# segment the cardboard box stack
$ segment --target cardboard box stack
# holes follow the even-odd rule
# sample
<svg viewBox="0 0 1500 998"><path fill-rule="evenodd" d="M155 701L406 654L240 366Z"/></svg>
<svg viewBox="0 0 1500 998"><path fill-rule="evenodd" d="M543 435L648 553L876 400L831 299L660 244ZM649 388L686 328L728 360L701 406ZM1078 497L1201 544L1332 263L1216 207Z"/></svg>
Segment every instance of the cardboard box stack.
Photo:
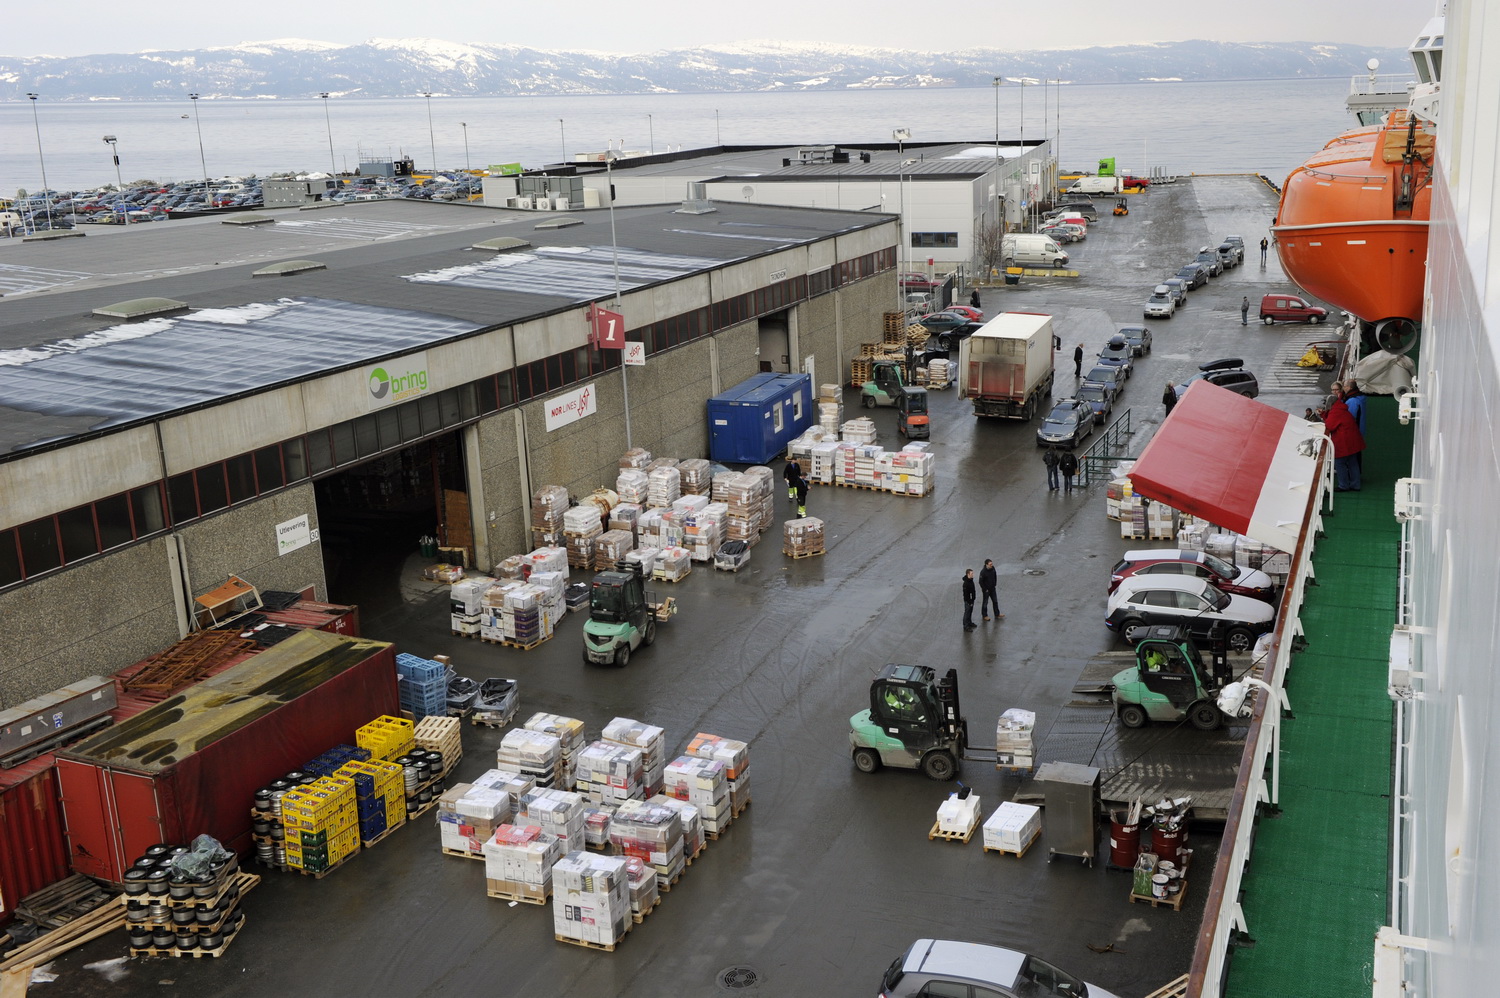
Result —
<svg viewBox="0 0 1500 998"><path fill-rule="evenodd" d="M414 748L414 722L403 718L382 714L356 730L356 746L369 752L368 758L389 761L406 754Z"/></svg>
<svg viewBox="0 0 1500 998"><path fill-rule="evenodd" d="M842 424L840 428L840 435L843 442L858 445L874 445L877 436L874 421L867 417L857 417Z"/></svg>
<svg viewBox="0 0 1500 998"><path fill-rule="evenodd" d="M557 837L564 853L585 848L585 800L581 794L558 789L534 788L520 797L521 807L519 823L536 825L546 832Z"/></svg>
<svg viewBox="0 0 1500 998"><path fill-rule="evenodd" d="M584 503L565 511L563 517L563 531L569 566L589 571L594 569L595 541L603 532L603 522L600 507L593 503Z"/></svg>
<svg viewBox="0 0 1500 998"><path fill-rule="evenodd" d="M417 721L428 715L445 716L447 711L447 692L448 680L445 667L440 663L406 653L399 653L396 657L399 701L402 708L411 712Z"/></svg>
<svg viewBox="0 0 1500 998"><path fill-rule="evenodd" d="M669 888L681 874L685 862L681 820L677 811L670 807L636 800L629 800L621 803L611 823L610 837L618 855L639 858L654 870L659 888Z"/></svg>
<svg viewBox="0 0 1500 998"><path fill-rule="evenodd" d="M603 803L589 803L584 806L584 843L587 848L601 850L609 846L609 825L615 810L614 806Z"/></svg>
<svg viewBox="0 0 1500 998"><path fill-rule="evenodd" d="M633 924L624 859L579 851L565 855L552 869L554 926L555 934L559 940L606 946L617 944Z"/></svg>
<svg viewBox="0 0 1500 998"><path fill-rule="evenodd" d="M835 483L839 449L837 440L825 440L812 446L809 459L803 466L804 477L811 482L821 484L831 484Z"/></svg>
<svg viewBox="0 0 1500 998"><path fill-rule="evenodd" d="M851 443L846 439L839 448L835 470L835 483L842 485L852 485L879 488L881 484L878 474L877 459L883 452L881 448L873 444L859 444Z"/></svg>
<svg viewBox="0 0 1500 998"><path fill-rule="evenodd" d="M510 797L511 810L513 814L519 811L521 796L531 791L536 785L534 779L511 770L495 768L487 771L472 781L471 786L478 788L498 790L507 793Z"/></svg>
<svg viewBox="0 0 1500 998"><path fill-rule="evenodd" d="M691 573L692 551L687 547L670 546L662 549L653 569L653 578L676 583Z"/></svg>
<svg viewBox="0 0 1500 998"><path fill-rule="evenodd" d="M998 720L996 737L997 767L1034 768L1034 754L1033 731L1035 723L1035 712L1018 708L1006 709Z"/></svg>
<svg viewBox="0 0 1500 998"><path fill-rule="evenodd" d="M687 756L718 761L724 765L729 790L732 812L737 815L750 801L750 787L748 773L748 743L707 733L699 732L692 737L685 752Z"/></svg>
<svg viewBox="0 0 1500 998"><path fill-rule="evenodd" d="M1018 853L1024 851L1040 831L1040 807L1013 802L1003 802L983 824L983 848Z"/></svg>
<svg viewBox="0 0 1500 998"><path fill-rule="evenodd" d="M497 752L497 768L517 773L533 780L537 786L548 788L558 785L561 766L561 740L555 735L521 728L507 731Z"/></svg>
<svg viewBox="0 0 1500 998"><path fill-rule="evenodd" d="M652 454L646 450L638 447L629 449L623 454L618 463L619 468L628 468L645 469L653 460Z"/></svg>
<svg viewBox="0 0 1500 998"><path fill-rule="evenodd" d="M1170 541L1175 536L1175 512L1172 508L1161 502L1152 502L1146 507L1145 524L1148 540Z"/></svg>
<svg viewBox="0 0 1500 998"><path fill-rule="evenodd" d="M492 573L497 580L519 580L523 578L526 564L524 555L509 555L495 566Z"/></svg>
<svg viewBox="0 0 1500 998"><path fill-rule="evenodd" d="M616 717L603 727L602 736L604 741L637 749L642 753L643 776L642 781L646 797L662 792L665 772L665 733L663 728L628 718Z"/></svg>
<svg viewBox="0 0 1500 998"><path fill-rule="evenodd" d="M566 612L565 595L567 584L567 576L560 572L532 572L528 584L539 588L541 592L538 597L540 609L546 623L545 632L551 634Z"/></svg>
<svg viewBox="0 0 1500 998"><path fill-rule="evenodd" d="M727 504L720 502L705 502L701 508L685 512L683 519L685 537L684 544L690 551L692 561L710 561L725 538L725 524L728 514Z"/></svg>
<svg viewBox="0 0 1500 998"><path fill-rule="evenodd" d="M638 923L658 904L660 895L654 870L637 857L627 857L625 861L631 912L634 920Z"/></svg>
<svg viewBox="0 0 1500 998"><path fill-rule="evenodd" d="M775 520L775 503L776 487L779 481L775 473L767 466L752 466L744 472L752 481L752 507L754 524L758 534L770 529Z"/></svg>
<svg viewBox="0 0 1500 998"><path fill-rule="evenodd" d="M602 571L612 569L625 555L635 547L633 532L627 529L612 529L599 536L596 542L596 569Z"/></svg>
<svg viewBox="0 0 1500 998"><path fill-rule="evenodd" d="M689 863L697 857L706 843L704 822L700 808L684 800L664 794L659 794L648 799L647 803L668 807L676 811L682 823L685 863Z"/></svg>
<svg viewBox="0 0 1500 998"><path fill-rule="evenodd" d="M953 382L956 365L951 360L940 358L934 358L927 363L927 381L928 387L937 390L945 389Z"/></svg>
<svg viewBox="0 0 1500 998"><path fill-rule="evenodd" d="M407 814L404 787L404 767L395 763L377 760L365 761L351 760L340 767L335 775L353 781L360 841L366 846L390 829L396 828L405 822Z"/></svg>
<svg viewBox="0 0 1500 998"><path fill-rule="evenodd" d="M443 849L473 857L483 856L483 844L491 838L499 825L509 821L513 813L513 800L509 792L499 789L462 784L463 790L456 794L451 790L442 796L438 807L440 835Z"/></svg>
<svg viewBox="0 0 1500 998"><path fill-rule="evenodd" d="M824 553L824 525L821 519L814 517L805 517L783 521L783 554L796 558L805 557Z"/></svg>
<svg viewBox="0 0 1500 998"><path fill-rule="evenodd" d="M648 487L646 499L646 505L651 508L668 507L681 495L681 477L679 469L674 466L662 466L648 472Z"/></svg>
<svg viewBox="0 0 1500 998"><path fill-rule="evenodd" d="M700 458L692 458L681 461L678 467L681 474L681 490L684 495L694 495L705 496L709 494L711 487L710 461Z"/></svg>
<svg viewBox="0 0 1500 998"><path fill-rule="evenodd" d="M478 635L481 615L483 609L482 598L483 592L498 580L487 576L474 576L453 584L450 589L450 617L451 629L454 634L469 635Z"/></svg>
<svg viewBox="0 0 1500 998"><path fill-rule="evenodd" d="M686 801L699 809L705 831L716 836L728 826L732 816L727 776L723 762L684 755L677 758L666 767L664 792L668 796Z"/></svg>
<svg viewBox="0 0 1500 998"><path fill-rule="evenodd" d="M1132 483L1128 476L1121 476L1112 479L1106 487L1106 512L1109 519L1124 521L1128 518L1132 508L1136 506Z"/></svg>
<svg viewBox="0 0 1500 998"><path fill-rule="evenodd" d="M980 796L971 793L966 797L960 797L958 792L953 792L939 807L937 813L937 825L939 831L954 834L966 834L979 822Z"/></svg>
<svg viewBox="0 0 1500 998"><path fill-rule="evenodd" d="M839 428L844 421L844 409L842 401L842 392L838 385L825 384L821 386L817 403L818 417L818 426L827 434L836 439Z"/></svg>
<svg viewBox="0 0 1500 998"><path fill-rule="evenodd" d="M559 840L536 825L501 823L482 845L485 868L487 895L494 897L542 902L552 893L552 873L554 866L563 854Z"/></svg>
<svg viewBox="0 0 1500 998"><path fill-rule="evenodd" d="M713 482L713 499L726 505L725 540L741 540L752 544L760 538L757 524L758 508L755 501L755 483L745 474L738 472L725 472L715 476Z"/></svg>
<svg viewBox="0 0 1500 998"><path fill-rule="evenodd" d="M901 451L895 452L882 451L876 460L878 476L883 488L893 493L917 496L930 495L935 487L935 456L926 450L924 445L909 445Z"/></svg>
<svg viewBox="0 0 1500 998"><path fill-rule="evenodd" d="M323 776L310 783L287 790L280 801L287 866L313 873L320 873L331 869L360 850L360 837L355 782L339 776Z"/></svg>
<svg viewBox="0 0 1500 998"><path fill-rule="evenodd" d="M623 501L612 509L608 525L609 529L629 532L633 540L638 540L638 521L644 509L642 502Z"/></svg>
<svg viewBox="0 0 1500 998"><path fill-rule="evenodd" d="M564 486L546 486L534 493L532 500L532 523L533 543L539 546L555 546L562 541L563 515L569 507L569 494Z"/></svg>
<svg viewBox="0 0 1500 998"><path fill-rule="evenodd" d="M504 629L503 613L505 593L526 583L516 579L507 579L496 582L481 594L480 636L483 641L499 642L507 639ZM522 557L523 572L529 572L530 562Z"/></svg>
<svg viewBox="0 0 1500 998"><path fill-rule="evenodd" d="M656 563L661 553L660 547L644 544L627 553L624 560L628 568L638 564L643 578L651 578L654 573Z"/></svg>
<svg viewBox="0 0 1500 998"><path fill-rule="evenodd" d="M619 496L622 503L642 505L646 502L649 479L644 469L636 468L628 468L619 470L615 485L615 490Z"/></svg>
<svg viewBox="0 0 1500 998"><path fill-rule="evenodd" d="M523 646L529 647L549 639L553 632L553 615L544 610L544 603L549 599L549 591L543 587L528 582L505 589L500 614L500 627L504 640ZM561 602L561 589L556 594L557 602Z"/></svg>
<svg viewBox="0 0 1500 998"><path fill-rule="evenodd" d="M643 777L644 773L643 754L640 750L603 741L595 741L585 748L578 757L577 778L577 790L593 802L615 804L628 799L645 799Z"/></svg>
<svg viewBox="0 0 1500 998"><path fill-rule="evenodd" d="M543 712L539 712L532 715L522 726L526 730L547 734L558 738L560 756L557 779L553 786L560 789L571 790L576 783L577 759L587 744L584 733L584 725L581 720Z"/></svg>

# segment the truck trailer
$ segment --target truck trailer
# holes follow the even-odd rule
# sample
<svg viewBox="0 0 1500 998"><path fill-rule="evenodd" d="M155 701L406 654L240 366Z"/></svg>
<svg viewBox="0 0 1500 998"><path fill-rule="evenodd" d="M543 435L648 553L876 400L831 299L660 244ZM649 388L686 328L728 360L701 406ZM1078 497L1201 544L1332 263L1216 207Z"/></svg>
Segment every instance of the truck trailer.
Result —
<svg viewBox="0 0 1500 998"><path fill-rule="evenodd" d="M960 344L959 385L962 396L972 400L975 415L1030 420L1051 403L1054 368L1054 336L1051 316L1037 313L1007 312L996 316Z"/></svg>

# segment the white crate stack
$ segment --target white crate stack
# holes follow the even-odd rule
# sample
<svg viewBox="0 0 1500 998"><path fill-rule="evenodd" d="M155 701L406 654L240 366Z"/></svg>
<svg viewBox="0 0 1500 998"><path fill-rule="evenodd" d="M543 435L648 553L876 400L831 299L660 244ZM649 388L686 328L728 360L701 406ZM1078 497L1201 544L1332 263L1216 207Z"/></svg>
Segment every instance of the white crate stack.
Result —
<svg viewBox="0 0 1500 998"><path fill-rule="evenodd" d="M648 472L648 487L646 499L646 505L651 508L668 507L681 496L681 472L676 466L661 466Z"/></svg>
<svg viewBox="0 0 1500 998"><path fill-rule="evenodd" d="M876 440L876 429L873 420L867 417L857 417L842 424L840 428L840 434L842 441L857 445L867 445L874 444Z"/></svg>
<svg viewBox="0 0 1500 998"><path fill-rule="evenodd" d="M642 919L659 901L659 891L654 869L637 857L626 857L625 862L632 916L637 920Z"/></svg>
<svg viewBox="0 0 1500 998"><path fill-rule="evenodd" d="M683 520L685 537L684 546L688 547L693 561L710 561L725 538L725 522L728 516L728 506L721 502L705 502L702 507L685 514Z"/></svg>
<svg viewBox="0 0 1500 998"><path fill-rule="evenodd" d="M996 737L997 767L1034 768L1034 747L1033 734L1035 723L1035 712L1018 708L1009 708L998 718Z"/></svg>
<svg viewBox="0 0 1500 998"><path fill-rule="evenodd" d="M838 460L839 444L837 440L824 440L811 447L808 461L804 463L803 474L811 482L822 484L833 484L836 479L836 472Z"/></svg>
<svg viewBox="0 0 1500 998"><path fill-rule="evenodd" d="M564 855L559 839L533 824L506 824L500 825L483 845L487 886L488 891L510 894L530 893L544 897L547 889L551 884L553 867Z"/></svg>
<svg viewBox="0 0 1500 998"><path fill-rule="evenodd" d="M847 442L847 437L845 443L840 447L838 463L835 470L835 480L837 484L879 488L881 484L878 471L877 460L883 452L881 448L873 444L859 444Z"/></svg>
<svg viewBox="0 0 1500 998"><path fill-rule="evenodd" d="M663 794L659 794L650 798L647 803L669 807L677 812L682 823L685 858L689 860L694 859L705 844L705 830L701 810L696 806L684 800Z"/></svg>
<svg viewBox="0 0 1500 998"><path fill-rule="evenodd" d="M577 719L544 712L536 712L521 726L526 730L552 735L558 739L560 759L558 780L553 786L562 789L572 789L576 781L577 758L587 743L583 721Z"/></svg>
<svg viewBox="0 0 1500 998"><path fill-rule="evenodd" d="M637 800L629 800L621 803L611 823L610 832L611 842L619 855L638 857L655 871L659 887L669 887L680 875L685 864L684 843L680 816L673 808Z"/></svg>
<svg viewBox="0 0 1500 998"><path fill-rule="evenodd" d="M665 733L663 728L629 718L615 717L602 729L602 737L604 741L637 749L642 753L644 796L649 797L662 791L665 767Z"/></svg>
<svg viewBox="0 0 1500 998"><path fill-rule="evenodd" d="M683 495L707 496L711 489L711 478L710 461L700 458L683 459L678 466L681 477L680 484Z"/></svg>
<svg viewBox="0 0 1500 998"><path fill-rule="evenodd" d="M595 741L584 748L577 760L577 789L591 801L597 803L617 804L628 799L644 800L645 796L643 781L644 773L643 754L640 750L604 741Z"/></svg>
<svg viewBox="0 0 1500 998"><path fill-rule="evenodd" d="M532 500L532 522L533 542L539 546L552 546L560 543L563 526L563 515L569 507L569 494L565 486L545 486L534 493Z"/></svg>
<svg viewBox="0 0 1500 998"><path fill-rule="evenodd" d="M723 762L684 755L667 764L664 780L664 793L669 797L684 801L698 808L705 831L717 835L727 827L732 818L732 810L729 795L727 774Z"/></svg>
<svg viewBox="0 0 1500 998"><path fill-rule="evenodd" d="M564 853L585 848L584 810L585 800L581 794L559 789L535 788L520 797L521 808L518 823L536 825L546 832L557 837Z"/></svg>
<svg viewBox="0 0 1500 998"><path fill-rule="evenodd" d="M624 859L579 851L567 854L554 865L552 872L554 927L556 938L600 946L612 946L622 939L632 924L631 907Z"/></svg>
<svg viewBox="0 0 1500 998"><path fill-rule="evenodd" d="M550 788L558 784L561 761L561 741L557 736L543 732L530 731L523 728L506 731L497 753L497 768L514 772L535 781L536 786Z"/></svg>
<svg viewBox="0 0 1500 998"><path fill-rule="evenodd" d="M730 796L732 810L737 815L750 801L750 787L748 771L748 743L708 733L699 732L692 737L684 754L693 757L718 761L724 765Z"/></svg>
<svg viewBox="0 0 1500 998"><path fill-rule="evenodd" d="M468 578L452 585L450 589L450 620L452 633L466 635L476 635L480 633L481 620L484 608L483 597L484 592L498 581L492 577L479 576Z"/></svg>
<svg viewBox="0 0 1500 998"><path fill-rule="evenodd" d="M688 547L672 546L663 548L653 570L653 578L672 582L679 581L691 573L692 552Z"/></svg>
<svg viewBox="0 0 1500 998"><path fill-rule="evenodd" d="M589 571L593 571L596 540L603 532L603 519L600 507L593 503L584 503L565 511L563 518L563 531L569 566Z"/></svg>
<svg viewBox="0 0 1500 998"><path fill-rule="evenodd" d="M1040 831L1040 807L1014 802L1002 802L983 824L983 848L1019 853L1024 851Z"/></svg>
<svg viewBox="0 0 1500 998"><path fill-rule="evenodd" d="M924 449L913 449L909 447L897 452L883 452L877 460L877 467L882 482L887 491L897 494L920 496L930 495L935 487L935 456Z"/></svg>

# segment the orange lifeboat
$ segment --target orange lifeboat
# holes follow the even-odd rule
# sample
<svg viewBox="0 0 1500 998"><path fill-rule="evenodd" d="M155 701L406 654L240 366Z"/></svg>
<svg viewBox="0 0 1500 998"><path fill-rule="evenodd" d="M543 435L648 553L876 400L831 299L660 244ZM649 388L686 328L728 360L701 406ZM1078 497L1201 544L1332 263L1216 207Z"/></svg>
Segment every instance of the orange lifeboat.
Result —
<svg viewBox="0 0 1500 998"><path fill-rule="evenodd" d="M1428 240L1434 136L1428 123L1404 110L1391 111L1384 125L1359 129L1339 135L1287 178L1273 231L1280 260L1291 279L1304 290L1377 326L1393 319L1420 322Z"/></svg>

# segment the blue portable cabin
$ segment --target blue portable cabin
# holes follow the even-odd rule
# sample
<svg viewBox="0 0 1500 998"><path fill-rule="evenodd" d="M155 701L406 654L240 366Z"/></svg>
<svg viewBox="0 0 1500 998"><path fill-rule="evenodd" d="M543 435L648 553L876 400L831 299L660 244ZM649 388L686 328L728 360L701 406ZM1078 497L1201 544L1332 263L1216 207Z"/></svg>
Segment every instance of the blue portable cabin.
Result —
<svg viewBox="0 0 1500 998"><path fill-rule="evenodd" d="M708 400L711 459L724 463L763 464L785 451L789 442L808 428L813 422L811 375L763 372Z"/></svg>

